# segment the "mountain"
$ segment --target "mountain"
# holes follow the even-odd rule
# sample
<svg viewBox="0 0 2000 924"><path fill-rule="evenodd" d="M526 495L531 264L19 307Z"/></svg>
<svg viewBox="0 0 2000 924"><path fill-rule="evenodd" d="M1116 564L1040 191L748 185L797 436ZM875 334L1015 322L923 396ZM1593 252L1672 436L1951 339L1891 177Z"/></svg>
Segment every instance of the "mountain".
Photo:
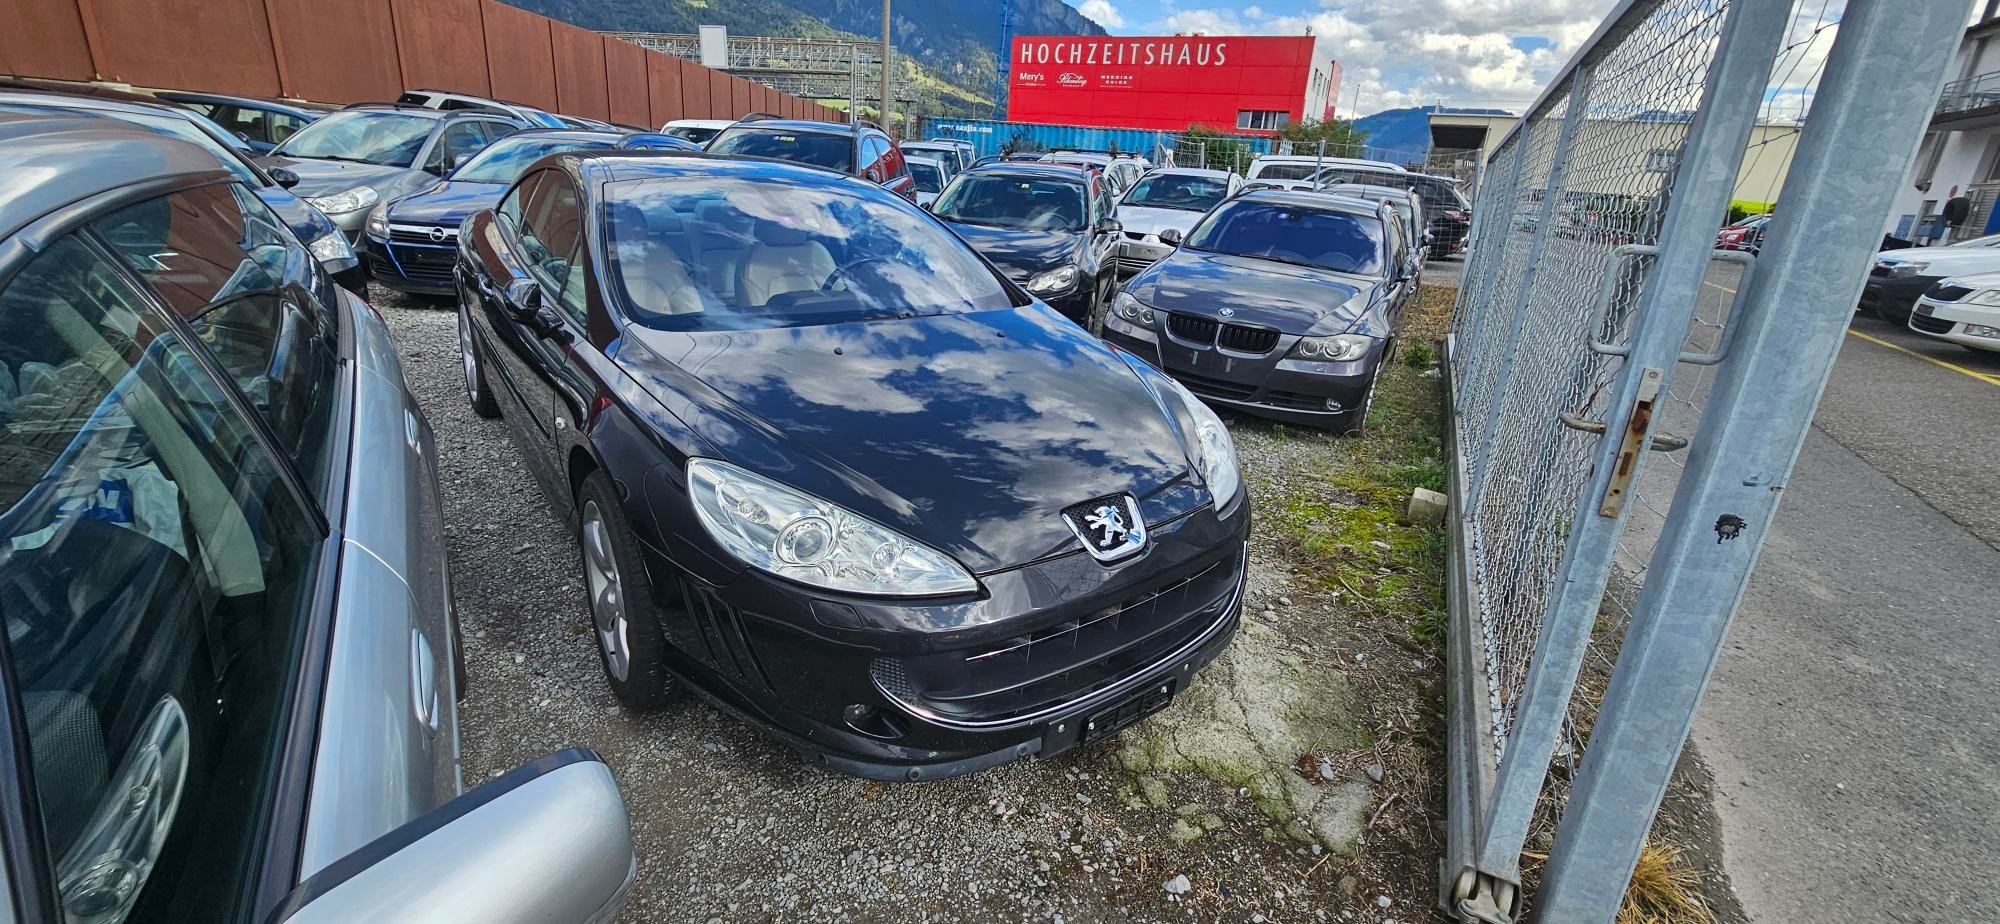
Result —
<svg viewBox="0 0 2000 924"><path fill-rule="evenodd" d="M693 33L701 24L724 25L731 34L878 41L881 33L881 0L508 0L512 5L592 30L673 33ZM999 4L974 0L893 0L892 44L898 53L916 62L927 97L919 113L988 116L997 72L996 54L1001 20ZM1106 31L1061 0L1014 0L1014 33L1021 35L1104 35Z"/></svg>

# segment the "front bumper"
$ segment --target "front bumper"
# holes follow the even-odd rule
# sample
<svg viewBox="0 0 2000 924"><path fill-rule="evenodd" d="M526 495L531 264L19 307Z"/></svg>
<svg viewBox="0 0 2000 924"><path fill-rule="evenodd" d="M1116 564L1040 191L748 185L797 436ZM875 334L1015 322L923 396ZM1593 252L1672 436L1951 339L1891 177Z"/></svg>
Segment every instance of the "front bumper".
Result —
<svg viewBox="0 0 2000 924"><path fill-rule="evenodd" d="M1175 248L1158 240L1156 236L1146 234L1142 239L1134 240L1128 235L1116 244L1114 255L1115 264L1120 272L1126 274L1136 273L1171 254Z"/></svg>
<svg viewBox="0 0 2000 924"><path fill-rule="evenodd" d="M1138 718L1160 705L1225 648L1238 623L1247 568L1248 509L1241 495L1221 515L1185 480L1171 490L1183 503L1194 493L1202 498L1188 513L1153 524L1147 551L1113 565L1100 564L1080 549L1015 569L983 575L980 599L945 603L837 597L748 569L718 586L691 576L648 547L649 565L670 641L666 664L701 691L836 771L887 781L919 781L962 775L1032 755L1048 756L1114 731L1106 725Z"/></svg>
<svg viewBox="0 0 2000 924"><path fill-rule="evenodd" d="M387 240L365 233L359 251L376 282L398 291L428 295L452 295L457 292L452 271L457 258L456 237L440 243Z"/></svg>
<svg viewBox="0 0 2000 924"><path fill-rule="evenodd" d="M2000 307L1936 301L1928 297L1919 297L1906 324L1912 331L1980 350L2000 352Z"/></svg>
<svg viewBox="0 0 2000 924"><path fill-rule="evenodd" d="M1114 316L1107 318L1103 339L1153 363L1208 403L1283 422L1320 429L1347 430L1360 425L1375 382L1384 347L1378 346L1359 359L1341 362L1322 362L1288 358L1291 348L1302 338L1297 335L1278 335L1273 345L1263 353L1250 353L1185 339L1170 332L1169 312L1155 310L1156 328L1145 328Z"/></svg>
<svg viewBox="0 0 2000 924"><path fill-rule="evenodd" d="M1907 323L1917 299L1943 277L1925 275L1893 277L1870 274L1860 298L1859 306L1895 323Z"/></svg>

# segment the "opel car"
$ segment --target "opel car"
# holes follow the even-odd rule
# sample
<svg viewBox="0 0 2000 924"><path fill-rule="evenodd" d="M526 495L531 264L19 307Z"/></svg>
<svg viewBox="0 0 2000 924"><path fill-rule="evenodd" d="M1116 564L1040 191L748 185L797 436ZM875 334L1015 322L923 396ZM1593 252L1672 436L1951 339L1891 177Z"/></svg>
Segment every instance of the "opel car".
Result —
<svg viewBox="0 0 2000 924"><path fill-rule="evenodd" d="M527 166L554 152L611 147L632 136L575 130L533 129L516 133L493 143L441 179L415 192L377 204L366 219L362 249L374 280L398 291L434 295L450 295L456 291L452 278L459 225L474 212L491 208ZM678 144L678 139L648 135Z"/></svg>
<svg viewBox="0 0 2000 924"><path fill-rule="evenodd" d="M1213 411L1144 361L1105 346L1000 273L930 216L882 187L821 169L749 159L594 151L555 155L527 174L492 211L473 215L459 240L460 340L468 398L476 413L501 417L545 494L578 534L583 590L610 689L632 709L654 708L684 684L841 771L880 780L935 780L1097 741L1163 707L1226 645L1239 620L1249 513L1229 434Z"/></svg>
<svg viewBox="0 0 2000 924"><path fill-rule="evenodd" d="M0 824L9 920L91 922L599 922L616 913L635 869L626 813L607 767L588 751L563 751L462 793L456 701L463 687L436 479L436 441L402 374L388 328L360 298L335 285L275 213L206 149L104 119L0 116L0 372L6 419L0 434L0 699Z"/></svg>
<svg viewBox="0 0 2000 924"><path fill-rule="evenodd" d="M1397 314L1416 290L1404 222L1388 204L1306 192L1268 190L1248 192L1210 211L1173 253L1126 282L1104 323L1104 338L1158 366L1206 401L1257 416L1335 431L1355 430L1364 422L1379 369L1389 353Z"/></svg>
<svg viewBox="0 0 2000 924"><path fill-rule="evenodd" d="M2000 271L1943 279L1916 300L1908 326L1913 331L1957 344L1978 352L2000 352Z"/></svg>
<svg viewBox="0 0 2000 924"><path fill-rule="evenodd" d="M977 168L955 179L930 207L934 214L1017 283L1079 324L1093 328L1116 287L1115 249L1123 229L1115 217L1110 183L1093 169L1054 164L1007 163Z"/></svg>
<svg viewBox="0 0 2000 924"><path fill-rule="evenodd" d="M367 216L380 201L397 197L429 185L494 141L518 131L527 124L505 115L478 110L445 111L421 107L372 104L349 108L326 116L288 138L262 163L286 169L301 179L295 191L333 220L354 244L359 242Z"/></svg>
<svg viewBox="0 0 2000 924"><path fill-rule="evenodd" d="M1114 213L1120 224L1123 237L1116 249L1118 268L1125 273L1135 273L1171 252L1174 246L1162 238L1163 233L1176 238L1185 235L1208 210L1241 190L1243 181L1239 175L1228 171L1194 168L1165 168L1150 172L1119 200Z"/></svg>

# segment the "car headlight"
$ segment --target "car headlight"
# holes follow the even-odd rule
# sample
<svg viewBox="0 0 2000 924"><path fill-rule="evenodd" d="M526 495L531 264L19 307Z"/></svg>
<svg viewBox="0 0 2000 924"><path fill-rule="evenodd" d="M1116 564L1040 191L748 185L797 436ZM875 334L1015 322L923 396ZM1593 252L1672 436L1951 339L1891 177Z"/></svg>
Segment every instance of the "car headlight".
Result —
<svg viewBox="0 0 2000 924"><path fill-rule="evenodd" d="M377 203L379 196L373 188L363 186L328 195L309 198L305 200L329 216L346 214L372 207Z"/></svg>
<svg viewBox="0 0 2000 924"><path fill-rule="evenodd" d="M1112 304L1112 312L1122 320L1146 328L1152 328L1155 323L1155 315L1152 308L1139 301L1136 297L1122 291L1114 297Z"/></svg>
<svg viewBox="0 0 2000 924"><path fill-rule="evenodd" d="M1965 301L1971 304L1986 306L2000 306L2000 289L1985 289L1974 294Z"/></svg>
<svg viewBox="0 0 2000 924"><path fill-rule="evenodd" d="M1357 334L1341 334L1329 336L1302 338L1290 351L1291 358L1319 361L1349 361L1363 357L1375 341L1373 337Z"/></svg>
<svg viewBox="0 0 2000 924"><path fill-rule="evenodd" d="M1032 293L1039 295L1055 294L1069 290L1077 284L1078 272L1075 267L1066 265L1038 274L1027 283L1025 288Z"/></svg>
<svg viewBox="0 0 2000 924"><path fill-rule="evenodd" d="M324 264L353 260L355 255L344 234L337 228L323 235L309 244L308 249L317 260Z"/></svg>
<svg viewBox="0 0 2000 924"><path fill-rule="evenodd" d="M1169 380L1177 396L1192 419L1193 427L1188 448L1196 467L1208 488L1215 506L1219 509L1235 497L1241 486L1240 472L1232 440L1225 425L1215 412L1178 382Z"/></svg>
<svg viewBox="0 0 2000 924"><path fill-rule="evenodd" d="M1896 262L1889 265L1891 278L1905 278L1919 275L1928 267L1928 263L1916 262Z"/></svg>
<svg viewBox="0 0 2000 924"><path fill-rule="evenodd" d="M379 239L386 240L390 237L387 211L388 203L384 202L375 206L368 214L365 226L367 233Z"/></svg>
<svg viewBox="0 0 2000 924"><path fill-rule="evenodd" d="M693 459L688 470L690 496L702 525L723 547L750 566L809 585L851 593L899 596L929 596L975 592L978 583L964 568L947 555L846 510L730 464L712 459Z"/></svg>

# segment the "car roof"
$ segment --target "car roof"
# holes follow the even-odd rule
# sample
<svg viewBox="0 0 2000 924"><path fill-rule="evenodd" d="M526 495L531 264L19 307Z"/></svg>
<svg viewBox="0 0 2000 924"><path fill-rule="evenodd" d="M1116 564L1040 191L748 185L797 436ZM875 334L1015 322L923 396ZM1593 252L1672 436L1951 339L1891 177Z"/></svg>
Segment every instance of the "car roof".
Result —
<svg viewBox="0 0 2000 924"><path fill-rule="evenodd" d="M1199 167L1161 166L1148 171L1148 176L1167 175L1182 175L1226 179L1234 175L1232 171Z"/></svg>
<svg viewBox="0 0 2000 924"><path fill-rule="evenodd" d="M158 93L159 98L176 102L195 102L232 105L242 107L288 112L317 118L338 108L315 104L295 103L261 98L172 90L165 90Z"/></svg>
<svg viewBox="0 0 2000 924"><path fill-rule="evenodd" d="M480 115L488 117L505 114L492 112L467 109L455 110L443 110L420 106L403 104L378 102L370 102L348 106L343 111L372 111L395 112L435 119L443 119L460 116Z"/></svg>
<svg viewBox="0 0 2000 924"><path fill-rule="evenodd" d="M667 121L663 127L725 127L735 124L736 120L728 119L678 119Z"/></svg>
<svg viewBox="0 0 2000 924"><path fill-rule="evenodd" d="M957 149L958 145L954 142L938 140L912 140L899 142L899 146L905 148L930 149Z"/></svg>
<svg viewBox="0 0 2000 924"><path fill-rule="evenodd" d="M1296 190L1264 188L1254 190L1236 197L1235 202L1252 202L1294 206L1306 208L1332 209L1375 216L1378 209L1386 207L1385 203L1325 193Z"/></svg>
<svg viewBox="0 0 2000 924"><path fill-rule="evenodd" d="M54 209L132 184L184 174L212 174L219 179L234 178L211 153L195 145L114 120L54 115L0 113L0 158L9 168L0 172L0 239L11 235Z"/></svg>
<svg viewBox="0 0 2000 924"><path fill-rule="evenodd" d="M849 124L816 120L773 118L763 118L752 121L731 123L731 127L752 127L760 129L775 129L783 131L810 132L833 134L852 134L857 127ZM860 130L880 132L880 130L871 126L861 125Z"/></svg>
<svg viewBox="0 0 2000 924"><path fill-rule="evenodd" d="M561 167L588 181L617 182L639 179L696 176L740 177L785 177L806 180L818 185L853 183L853 190L867 190L896 195L878 184L859 179L837 170L775 159L712 154L700 151L610 148L556 153L527 168L523 173L545 166Z"/></svg>
<svg viewBox="0 0 2000 924"><path fill-rule="evenodd" d="M967 174L1029 176L1059 180L1081 180L1088 174L1088 170L1079 168L1088 165L1080 165L1030 161L1000 161L973 167Z"/></svg>
<svg viewBox="0 0 2000 924"><path fill-rule="evenodd" d="M1342 183L1325 186L1321 191L1336 194L1350 190L1358 191L1363 197L1372 198L1377 197L1404 200L1411 198L1421 198L1417 192L1406 188L1357 183Z"/></svg>
<svg viewBox="0 0 2000 924"><path fill-rule="evenodd" d="M1111 164L1115 159L1111 155L1092 152L1064 151L1055 151L1043 155L1045 160L1056 159L1078 159L1095 164Z"/></svg>
<svg viewBox="0 0 2000 924"><path fill-rule="evenodd" d="M906 159L906 163L913 164L923 164L942 168L944 162L934 158L918 157L910 157Z"/></svg>
<svg viewBox="0 0 2000 924"><path fill-rule="evenodd" d="M91 95L50 89L26 89L0 88L0 101L27 104L61 105L72 108L133 114L164 114L184 118L192 114L190 110L167 101L144 101L119 97Z"/></svg>
<svg viewBox="0 0 2000 924"><path fill-rule="evenodd" d="M599 141L614 143L627 136L625 133L590 129L558 128L535 127L515 132L492 142L494 144L518 138L547 138L556 140Z"/></svg>

